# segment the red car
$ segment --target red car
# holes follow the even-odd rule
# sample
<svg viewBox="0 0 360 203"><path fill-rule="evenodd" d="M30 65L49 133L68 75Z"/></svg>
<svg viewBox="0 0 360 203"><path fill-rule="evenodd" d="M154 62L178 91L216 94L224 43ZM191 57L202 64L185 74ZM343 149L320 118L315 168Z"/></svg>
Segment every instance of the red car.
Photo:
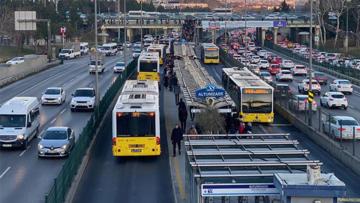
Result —
<svg viewBox="0 0 360 203"><path fill-rule="evenodd" d="M271 75L275 75L279 73L281 69L280 66L280 64L270 64L269 71Z"/></svg>
<svg viewBox="0 0 360 203"><path fill-rule="evenodd" d="M272 63L275 64L281 64L282 62L282 58L280 57L275 57L272 59Z"/></svg>

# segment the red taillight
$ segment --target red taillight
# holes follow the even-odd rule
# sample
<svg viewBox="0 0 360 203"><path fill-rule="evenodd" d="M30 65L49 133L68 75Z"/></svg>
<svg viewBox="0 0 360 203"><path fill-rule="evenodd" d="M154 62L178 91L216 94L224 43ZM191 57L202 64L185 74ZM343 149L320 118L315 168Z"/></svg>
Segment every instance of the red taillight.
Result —
<svg viewBox="0 0 360 203"><path fill-rule="evenodd" d="M343 128L338 128L338 131L345 131L347 129Z"/></svg>
<svg viewBox="0 0 360 203"><path fill-rule="evenodd" d="M112 138L112 145L115 146L116 144L116 138Z"/></svg>
<svg viewBox="0 0 360 203"><path fill-rule="evenodd" d="M356 128L356 131L360 131L360 128Z"/></svg>
<svg viewBox="0 0 360 203"><path fill-rule="evenodd" d="M156 144L159 145L160 145L160 137L156 137Z"/></svg>

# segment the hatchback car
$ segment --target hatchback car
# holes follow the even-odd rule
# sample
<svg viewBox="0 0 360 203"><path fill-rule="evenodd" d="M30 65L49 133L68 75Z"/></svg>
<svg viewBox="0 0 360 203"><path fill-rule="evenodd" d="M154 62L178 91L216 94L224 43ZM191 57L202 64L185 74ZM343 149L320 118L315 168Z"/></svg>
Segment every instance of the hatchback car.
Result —
<svg viewBox="0 0 360 203"><path fill-rule="evenodd" d="M259 74L260 77L267 82L272 82L273 81L272 78L271 74L269 72L265 71L261 71Z"/></svg>
<svg viewBox="0 0 360 203"><path fill-rule="evenodd" d="M282 70L277 74L276 75L276 80L279 81L290 81L290 83L293 79L293 77L290 71L288 70Z"/></svg>
<svg viewBox="0 0 360 203"><path fill-rule="evenodd" d="M293 68L295 64L290 60L283 60L281 64L281 67L284 68L288 68L292 69Z"/></svg>
<svg viewBox="0 0 360 203"><path fill-rule="evenodd" d="M293 69L292 70L292 74L295 76L299 75L306 76L307 74L307 70L305 66L301 65L295 65Z"/></svg>
<svg viewBox="0 0 360 203"><path fill-rule="evenodd" d="M327 85L328 81L328 78L324 73L320 72L313 72L312 75L313 79L317 80L318 81L320 85Z"/></svg>
<svg viewBox="0 0 360 203"><path fill-rule="evenodd" d="M310 83L309 79L305 79L300 83L298 85L298 89L299 93L306 94L308 92L309 88L309 83ZM318 95L322 94L321 93L321 87L319 83L315 80L312 80L311 85L312 92L313 92Z"/></svg>
<svg viewBox="0 0 360 203"><path fill-rule="evenodd" d="M41 104L57 104L59 105L66 101L66 94L64 89L60 87L49 87L51 88L47 88L45 92L43 94L41 98Z"/></svg>
<svg viewBox="0 0 360 203"><path fill-rule="evenodd" d="M70 152L73 148L75 144L75 134L73 130L71 128L67 127L49 127L41 137L40 143L39 141L38 146L38 156L41 157L63 157L68 156Z"/></svg>
<svg viewBox="0 0 360 203"><path fill-rule="evenodd" d="M307 95L293 95L293 96L289 101L289 107L291 110L300 111L306 111L308 108L309 110L308 97ZM317 105L316 101L314 101L312 102L312 106L311 110L315 112L317 109Z"/></svg>
<svg viewBox="0 0 360 203"><path fill-rule="evenodd" d="M352 94L353 90L352 85L349 80L339 79L334 80L332 83L331 83L329 88L331 92L332 91L336 91L345 93Z"/></svg>
<svg viewBox="0 0 360 203"><path fill-rule="evenodd" d="M339 92L326 92L325 94L320 97L320 105L323 106L330 108L333 108L338 107L342 108L346 110L348 106L348 101L343 93Z"/></svg>
<svg viewBox="0 0 360 203"><path fill-rule="evenodd" d="M355 139L359 139L360 137L360 128L359 123L355 118L348 116L330 116L332 117L328 117L328 119L324 120L322 126L324 134L325 133L332 136L333 137L339 139L353 139L354 129L355 131Z"/></svg>

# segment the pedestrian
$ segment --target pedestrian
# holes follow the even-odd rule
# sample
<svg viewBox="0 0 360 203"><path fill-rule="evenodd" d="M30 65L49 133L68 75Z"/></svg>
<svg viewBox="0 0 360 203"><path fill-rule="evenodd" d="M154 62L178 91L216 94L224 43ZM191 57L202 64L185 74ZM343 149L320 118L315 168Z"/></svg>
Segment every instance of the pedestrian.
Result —
<svg viewBox="0 0 360 203"><path fill-rule="evenodd" d="M186 107L185 103L181 97L178 103L178 109L183 108L187 109L186 108Z"/></svg>
<svg viewBox="0 0 360 203"><path fill-rule="evenodd" d="M173 89L173 85L174 77L175 77L173 72L172 74L171 72L169 79L169 90L172 91Z"/></svg>
<svg viewBox="0 0 360 203"><path fill-rule="evenodd" d="M180 87L178 84L174 86L175 101L175 102L177 106L179 102L180 92Z"/></svg>
<svg viewBox="0 0 360 203"><path fill-rule="evenodd" d="M176 154L176 146L178 146L179 155L181 155L181 141L183 138L183 132L179 125L177 123L175 127L172 131L171 135L171 139L173 146L173 155L175 158Z"/></svg>
<svg viewBox="0 0 360 203"><path fill-rule="evenodd" d="M250 134L252 133L252 126L251 122L247 122L245 125L245 133Z"/></svg>
<svg viewBox="0 0 360 203"><path fill-rule="evenodd" d="M241 121L240 121L238 130L239 134L244 134L245 132L245 124Z"/></svg>
<svg viewBox="0 0 360 203"><path fill-rule="evenodd" d="M165 89L169 88L168 87L168 76L166 73L163 79Z"/></svg>
<svg viewBox="0 0 360 203"><path fill-rule="evenodd" d="M190 137L193 139L198 139L198 133L196 129L195 125L193 125L188 129L187 134L190 135L194 135Z"/></svg>
<svg viewBox="0 0 360 203"><path fill-rule="evenodd" d="M184 132L186 128L186 123L188 115L187 110L185 105L182 107L179 106L178 111L179 120L181 125L181 127L183 131Z"/></svg>

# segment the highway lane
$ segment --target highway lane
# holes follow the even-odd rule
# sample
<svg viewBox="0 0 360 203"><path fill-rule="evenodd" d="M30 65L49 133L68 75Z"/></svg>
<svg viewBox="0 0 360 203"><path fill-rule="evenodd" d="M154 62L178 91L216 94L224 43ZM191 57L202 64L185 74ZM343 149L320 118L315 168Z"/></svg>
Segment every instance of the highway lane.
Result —
<svg viewBox="0 0 360 203"><path fill-rule="evenodd" d="M157 203L169 203L174 202L171 177L170 173L168 148L166 138L168 135L166 134L164 113L163 104L163 93L161 93L160 101L161 115L161 144L162 152L160 157L139 157L115 158L112 156L111 143L112 132L111 131L111 116L108 117L103 128L101 136L98 136L93 149L91 153L89 162L76 192L74 202L85 202L89 203L108 202L119 202L134 203L138 202Z"/></svg>
<svg viewBox="0 0 360 203"><path fill-rule="evenodd" d="M50 126L57 126L64 125L72 127L75 130L77 138L90 116L91 112L78 112L72 113L69 108L70 96L77 87L95 87L95 76L88 73L88 57L84 57L77 60L66 61L65 64L59 66L26 78L8 86L0 89L0 94L6 96L0 102L3 102L15 96L35 96L40 97L42 92L48 87L53 86L64 86L67 96L67 101L62 106L41 106L40 113L41 131ZM0 197L0 202L39 202L43 201L44 195L49 189L54 179L60 170L65 159L37 159L37 146L38 140L36 139L30 143L29 149L23 151L16 149L2 149L0 152L0 175L3 174L0 178L0 186L1 190ZM117 57L106 57L106 72L100 75L99 80L100 94L103 95L114 80L116 76L111 69L115 62L121 58ZM18 195L20 190L22 195Z"/></svg>
<svg viewBox="0 0 360 203"><path fill-rule="evenodd" d="M319 160L323 162L322 171L329 173L333 173L341 180L345 182L347 189L347 197L359 197L360 195L359 185L360 177L352 171L344 166L342 163L335 159L319 145L317 145L299 130L288 123L289 122L279 115L275 113L275 119L274 124L268 125L254 125L253 130L256 133L279 133L277 132L286 133L290 133L290 137L299 141L302 148L307 149L311 152L311 158ZM203 64L206 69L215 79L220 85L221 83L222 68L225 68L225 66L221 64L217 65L205 65Z"/></svg>

